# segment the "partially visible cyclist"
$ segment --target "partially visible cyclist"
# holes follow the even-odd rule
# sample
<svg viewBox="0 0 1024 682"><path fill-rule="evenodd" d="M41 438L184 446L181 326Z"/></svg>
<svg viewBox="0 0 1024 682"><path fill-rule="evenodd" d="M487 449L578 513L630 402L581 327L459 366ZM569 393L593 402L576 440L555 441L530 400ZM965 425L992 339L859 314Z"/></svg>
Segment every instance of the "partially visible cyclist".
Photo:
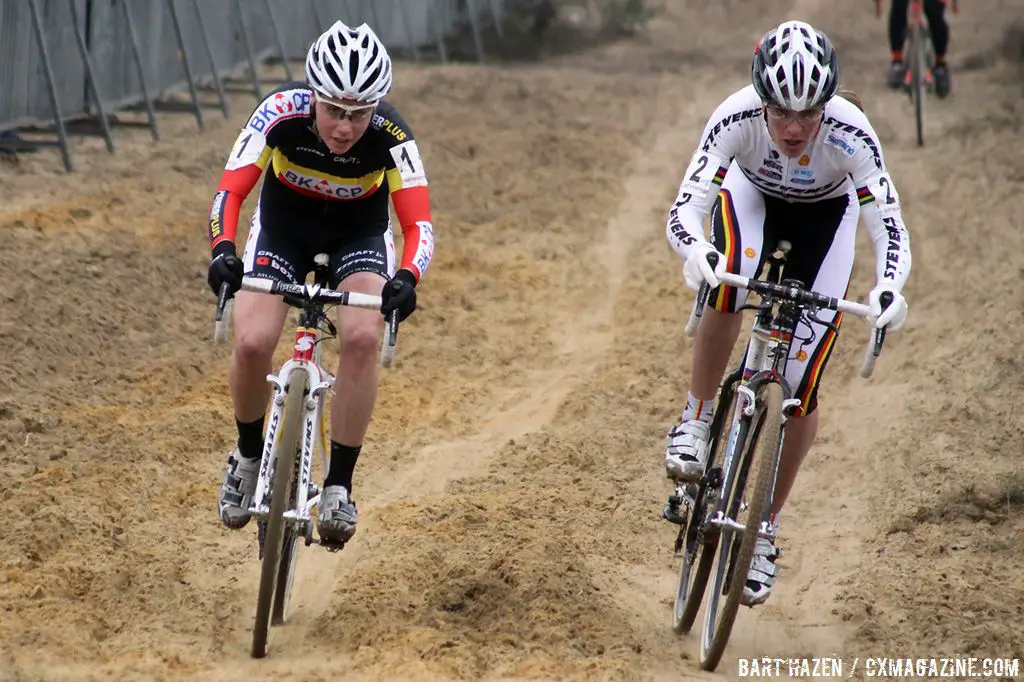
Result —
<svg viewBox="0 0 1024 682"><path fill-rule="evenodd" d="M950 32L945 16L946 0L923 0L923 12L928 22L935 59L932 74L936 94L943 98L949 95L951 87L951 78L946 56L949 42ZM905 83L906 69L903 51L907 32L907 17L910 0L892 0L890 7L888 35L891 53L891 60L887 80L890 87L894 89L901 87Z"/></svg>
<svg viewBox="0 0 1024 682"><path fill-rule="evenodd" d="M902 219L898 193L886 168L879 139L862 110L838 95L839 62L828 37L805 22L787 21L767 33L758 45L752 64L752 84L732 94L713 112L689 164L668 217L667 238L676 252L685 259L684 278L696 290L705 282L714 288L695 339L689 395L679 421L667 434L665 465L668 477L681 481L699 481L707 459L714 400L743 323L738 311L748 292L720 284L719 275L724 271L755 278L780 238L792 243L783 276L800 280L805 286L830 297L846 298L853 267L857 221L862 217L873 241L876 259L876 284L868 296L875 327L899 330L908 311L901 291L912 267L909 238ZM772 535L777 531L780 514L818 429L817 393L837 335L821 323L799 324L785 376L801 404L788 424L770 517ZM759 539L742 594L743 604L756 605L769 598L777 576L776 559L778 555L774 540ZM840 327L842 315L820 310L817 317ZM883 312L879 298L888 291L894 300ZM704 220L711 211L711 242L705 237ZM710 254L717 254L717 266L710 265Z"/></svg>
<svg viewBox="0 0 1024 682"><path fill-rule="evenodd" d="M237 445L230 454L219 497L220 518L230 529L247 525L263 446L264 417L270 389L266 379L288 310L280 297L239 290L243 274L294 283L303 282L317 253L329 253L331 284L339 289L383 296L382 313L397 311L403 320L416 308L416 285L429 266L434 243L426 174L412 133L394 106L384 99L392 87L392 64L384 46L366 23L353 29L338 21L310 46L305 65L306 81L282 85L257 106L235 142L213 200L209 223L212 257L207 281L216 293L226 281L235 295L235 348L230 360L229 379L238 437ZM331 457L319 505L318 532L325 539L344 542L354 534L358 517L352 494L352 477L374 407L378 385L378 352L385 319L379 312L339 306L338 323L341 346L331 410ZM235 237L241 204L268 168L241 260L236 254ZM389 212L389 195L404 234L404 248L398 264Z"/></svg>

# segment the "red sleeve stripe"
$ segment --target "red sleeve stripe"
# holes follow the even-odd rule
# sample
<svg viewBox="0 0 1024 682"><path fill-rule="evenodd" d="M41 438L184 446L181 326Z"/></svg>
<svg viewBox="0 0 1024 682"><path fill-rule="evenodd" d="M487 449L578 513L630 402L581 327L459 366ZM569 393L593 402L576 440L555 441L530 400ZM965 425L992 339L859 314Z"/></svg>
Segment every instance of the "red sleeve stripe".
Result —
<svg viewBox="0 0 1024 682"><path fill-rule="evenodd" d="M417 186L392 191L391 198L402 229L404 245L400 267L412 271L419 280L428 268L433 255L434 241L430 213L429 190L427 186Z"/></svg>
<svg viewBox="0 0 1024 682"><path fill-rule="evenodd" d="M225 171L217 188L209 218L209 232L212 248L222 241L235 241L241 205L258 181L263 169L256 165L250 165L238 169Z"/></svg>

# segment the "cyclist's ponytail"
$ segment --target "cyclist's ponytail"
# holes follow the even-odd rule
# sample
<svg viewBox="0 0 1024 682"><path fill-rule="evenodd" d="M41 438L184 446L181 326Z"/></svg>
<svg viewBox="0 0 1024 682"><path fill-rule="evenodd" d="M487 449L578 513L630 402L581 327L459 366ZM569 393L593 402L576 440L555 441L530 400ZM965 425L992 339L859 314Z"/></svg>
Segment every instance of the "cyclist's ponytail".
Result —
<svg viewBox="0 0 1024 682"><path fill-rule="evenodd" d="M865 111L862 100L856 93L849 89L840 86L837 95L842 97L856 106L863 112Z"/></svg>

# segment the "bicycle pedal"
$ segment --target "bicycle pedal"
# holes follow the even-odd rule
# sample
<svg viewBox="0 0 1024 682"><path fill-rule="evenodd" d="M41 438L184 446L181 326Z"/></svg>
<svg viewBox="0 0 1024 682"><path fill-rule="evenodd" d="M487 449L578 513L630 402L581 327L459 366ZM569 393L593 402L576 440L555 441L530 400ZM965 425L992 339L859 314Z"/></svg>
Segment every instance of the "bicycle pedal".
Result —
<svg viewBox="0 0 1024 682"><path fill-rule="evenodd" d="M330 552L337 552L343 550L348 542L344 541L339 542L321 537L320 540L320 545Z"/></svg>

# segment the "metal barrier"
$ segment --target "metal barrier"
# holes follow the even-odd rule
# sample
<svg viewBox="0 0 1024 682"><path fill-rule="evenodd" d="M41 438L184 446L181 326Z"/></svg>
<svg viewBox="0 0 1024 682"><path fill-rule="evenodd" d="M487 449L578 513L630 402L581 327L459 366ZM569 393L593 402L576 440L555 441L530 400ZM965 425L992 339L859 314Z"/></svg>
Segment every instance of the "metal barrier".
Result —
<svg viewBox="0 0 1024 682"><path fill-rule="evenodd" d="M337 19L351 25L368 22L388 47L403 57L448 59L447 42L455 31L471 30L477 59L484 61L483 33L492 27L500 31L508 0L0 0L0 153L26 152L43 145L60 146L66 170L74 169L68 134L102 134L111 153L115 148L110 125L139 125L148 127L154 140L159 139L155 110L178 110L193 114L200 129L204 126L204 109L214 107L229 115L226 91L243 90L261 98L271 83L261 79L259 65L271 58L279 59L288 80L302 78L302 61L312 40ZM113 111L145 111L145 121L124 119ZM32 140L21 136L32 130Z"/></svg>

